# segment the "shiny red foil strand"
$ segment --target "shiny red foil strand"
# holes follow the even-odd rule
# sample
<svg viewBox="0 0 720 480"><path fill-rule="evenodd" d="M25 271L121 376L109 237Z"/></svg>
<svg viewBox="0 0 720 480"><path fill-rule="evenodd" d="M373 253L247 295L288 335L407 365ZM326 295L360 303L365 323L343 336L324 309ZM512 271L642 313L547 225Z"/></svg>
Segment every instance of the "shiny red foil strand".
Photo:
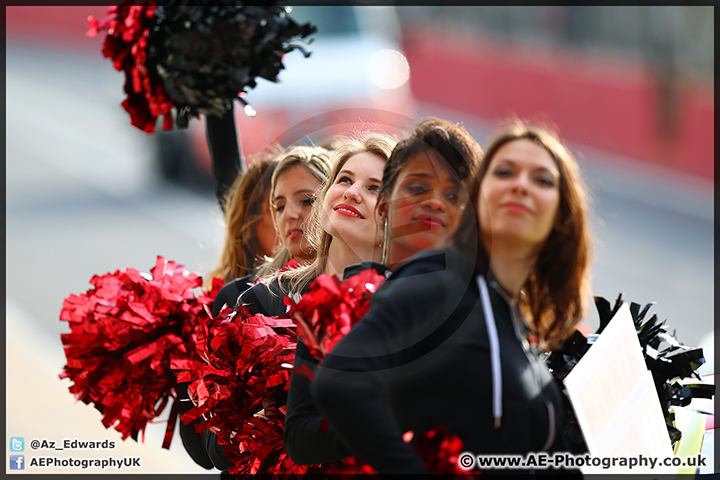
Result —
<svg viewBox="0 0 720 480"><path fill-rule="evenodd" d="M324 274L319 276L299 302L291 311L298 326L298 334L313 356L322 360L334 347L369 310L372 295L386 278L372 269L367 269L344 281Z"/></svg>
<svg viewBox="0 0 720 480"><path fill-rule="evenodd" d="M185 370L177 375L180 382L192 382L189 391L197 406L182 416L181 420L187 423L201 417L203 421L196 426L197 431L209 429L217 434L219 443L225 445L225 456L235 465L229 471L237 478L244 478L248 475L271 474L282 476L300 475L355 474L365 475L375 473L371 467L353 456L333 464L309 466L295 464L288 456L283 444L283 431L289 377L285 368L293 363L295 336L289 316L297 316L297 305L286 296L285 302L290 308L285 317L270 317L250 314L243 306L223 309L215 319L208 320L206 335L198 344L197 353L205 363L188 360L173 362L172 368ZM368 270L344 282L326 275L318 278L300 301L300 316L316 319L304 327L311 332L320 352L328 352L369 309L370 296L385 278ZM436 473L466 473L457 467L457 455L462 452L462 443L457 436L449 435L442 426L419 435L414 448L424 457L426 469Z"/></svg>
<svg viewBox="0 0 720 480"><path fill-rule="evenodd" d="M201 318L207 314L203 311L213 300L202 292L196 299L193 289L200 287L203 279L197 274L186 270L183 266L159 256L150 276L132 268L92 277L90 282L94 287L81 295L70 294L64 301L59 320L68 322L71 332L61 335L67 361L60 378L68 378L74 382L68 389L79 400L92 405L103 414L102 421L106 428L113 427L122 434L123 441L129 436L136 441L140 432L144 433L146 425L160 415L170 400L174 401L162 447L168 448L172 437L176 412L176 379L170 368L170 359L194 357L198 334L204 325Z"/></svg>
<svg viewBox="0 0 720 480"><path fill-rule="evenodd" d="M209 429L218 435L218 442L226 446L226 457L236 465L230 472L241 474L272 473L303 473L305 468L296 466L287 458L283 445L283 424L290 373L284 364L292 364L296 345L294 325L291 319L250 314L244 306L235 309L225 308L213 319L208 322L205 343L198 342L197 354L205 362L175 361L172 367L185 370L178 374L178 382L191 381L189 393L196 406L180 417L186 423L201 417L205 420L195 426L198 431Z"/></svg>
<svg viewBox="0 0 720 480"><path fill-rule="evenodd" d="M86 32L87 36L93 37L102 31L108 32L102 47L103 56L111 59L116 70L124 72L125 76L124 90L127 96L120 105L130 114L131 124L149 134L154 133L158 117L163 116L163 130L173 130L172 109L174 105L172 100L166 93L160 76L152 69L146 67L147 58L148 38L155 23L154 15L158 5L152 1L140 2L136 0L126 0L118 6L109 6L107 16L99 21L90 15L88 22L90 29Z"/></svg>

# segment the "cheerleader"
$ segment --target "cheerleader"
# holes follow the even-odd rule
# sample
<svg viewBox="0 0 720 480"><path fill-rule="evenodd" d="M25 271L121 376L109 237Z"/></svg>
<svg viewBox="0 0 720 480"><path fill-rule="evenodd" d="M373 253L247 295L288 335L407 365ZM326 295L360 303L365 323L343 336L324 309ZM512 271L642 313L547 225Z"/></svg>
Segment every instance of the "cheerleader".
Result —
<svg viewBox="0 0 720 480"><path fill-rule="evenodd" d="M371 132L340 140L333 154L334 167L328 181L319 193L307 222L310 245L315 245L317 256L313 263L297 269L285 272L264 283L256 285L242 294L238 302L246 305L252 313L260 313L267 316L277 316L286 313L283 295L298 298L318 275L325 274L342 277L347 267L367 262L384 270L378 263L381 259L382 234L376 212L376 205L381 187L383 169L397 141L390 135Z"/></svg>
<svg viewBox="0 0 720 480"><path fill-rule="evenodd" d="M429 430L440 424L461 438L467 451L477 454L523 454L564 449L560 433L560 394L541 358L539 348L549 349L558 345L582 319L589 292L588 269L592 242L587 223L586 192L574 158L550 131L519 123L497 131L471 181L468 206L462 213L454 232L440 249L427 251L400 265L374 295L369 313L333 350L318 369L311 390L329 425L352 452L382 475L394 473L427 473L420 456L403 439L404 432Z"/></svg>
<svg viewBox="0 0 720 480"><path fill-rule="evenodd" d="M291 261L298 266L312 262L315 257L315 250L308 240L304 224L314 202L314 196L327 180L331 169L330 152L322 147L313 147L299 146L280 154L276 159L277 163L270 179L269 193L262 197L262 203L266 201L274 233L280 241L279 251L269 252L266 257L273 256L271 260L260 265L257 270L242 276L225 285L219 292L213 305L212 313L215 318L225 304L234 307L240 294L246 290L259 278L268 277L287 266ZM235 250L230 250L230 237L226 243L225 251L239 251L238 245L242 245L243 233L233 238ZM252 227L252 217L248 217L245 224L238 224L238 228L248 232ZM247 238L250 249L253 245L252 234ZM267 227L263 224L261 231L265 232Z"/></svg>
<svg viewBox="0 0 720 480"><path fill-rule="evenodd" d="M430 117L417 123L409 135L397 144L384 168L382 183L378 196L377 208L384 234L383 264L393 269L413 254L432 247L445 238L456 224L461 213L466 195L462 183L473 171L482 153L479 145L463 128L438 118ZM285 446L292 460L299 464L320 464L338 461L350 454L332 429L321 428L322 418L310 395L311 382L306 376L293 373L291 377L285 426ZM295 370L315 369L318 362L299 338L294 364Z"/></svg>
<svg viewBox="0 0 720 480"><path fill-rule="evenodd" d="M284 222L285 216L291 220L292 207L288 209L288 198L295 196L294 202L306 200L304 188L288 188L285 192L281 182L282 170L278 169L271 197L279 231L286 229L286 257L291 256L307 264L276 274L243 292L237 302L246 305L251 313L260 313L267 316L278 316L287 312L282 295L292 295L293 291L302 293L320 273L336 274L351 265L367 260L367 265L381 267L373 259L380 260L382 236L376 215L376 204L381 184L383 168L397 141L393 136L377 133L364 133L352 138L340 139L334 143L335 149L332 153L332 170L327 181L317 194L310 212L304 222ZM208 457L216 468L223 470L230 469L233 465L225 456L225 446L218 443L216 435L206 430L200 434ZM299 238L291 231L301 225L304 238ZM317 252L312 263L306 263L308 251ZM269 266L267 270L275 273L281 261ZM295 183L294 179L287 177L288 184Z"/></svg>
<svg viewBox="0 0 720 480"><path fill-rule="evenodd" d="M314 259L315 251L307 240L303 225L314 201L314 194L328 178L331 168L329 151L321 147L311 147L299 146L273 157L268 156L255 161L244 175L237 179L227 198L227 217L228 233L223 251L225 267L219 266L211 275L223 274L228 275L245 273L246 269L239 269L244 259L253 258L257 262L261 256L252 253L262 251L265 258L273 254L272 250L268 251L271 234L265 224L270 217L273 227L272 234L280 238L280 247L271 260L259 266L255 270L232 281L220 289L213 303L212 313L215 318L225 305L234 306L239 295L253 284L257 278L272 274L290 263L303 264ZM181 424L180 431L184 446L196 463L208 469L215 467L223 470L232 466L222 456L223 446L216 446L216 436L207 430L196 434L194 422L188 425ZM186 399L188 383L183 383L179 388ZM192 406L188 400L185 411Z"/></svg>

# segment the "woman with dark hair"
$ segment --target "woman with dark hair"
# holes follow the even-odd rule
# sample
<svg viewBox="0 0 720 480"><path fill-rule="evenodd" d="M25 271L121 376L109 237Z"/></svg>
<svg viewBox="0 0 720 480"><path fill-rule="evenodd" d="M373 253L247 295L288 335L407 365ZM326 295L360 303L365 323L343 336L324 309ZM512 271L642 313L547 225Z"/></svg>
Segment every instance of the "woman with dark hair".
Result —
<svg viewBox="0 0 720 480"><path fill-rule="evenodd" d="M432 116L418 122L407 137L401 140L395 148L384 170L382 186L379 194L378 211L383 221L384 239L384 251L383 262L387 267L393 268L412 255L436 245L452 231L464 206L466 195L462 184L473 172L482 155L482 149L463 127Z"/></svg>
<svg viewBox="0 0 720 480"><path fill-rule="evenodd" d="M418 122L407 137L398 142L384 167L382 182L378 196L377 209L383 226L384 236L383 265L394 269L412 255L434 246L447 237L457 223L467 196L462 184L474 171L482 153L480 147L464 129L452 123L431 116ZM322 417L310 395L311 381L304 375L293 373L291 377L285 426L285 446L292 460L300 464L319 464L339 461L350 453L332 429L322 429ZM294 364L295 371L314 370L318 362L299 338Z"/></svg>
<svg viewBox="0 0 720 480"><path fill-rule="evenodd" d="M553 348L569 335L582 318L589 295L588 267L591 251L585 188L573 157L551 132L519 122L496 132L475 174L469 181L470 198L454 232L441 249L427 251L400 265L373 296L370 311L324 360L317 372L311 389L330 426L349 450L380 473L426 473L421 457L402 439L405 431L426 431L442 425L462 439L465 450L474 454L523 454L564 449L560 429L560 393L540 357L542 349Z"/></svg>

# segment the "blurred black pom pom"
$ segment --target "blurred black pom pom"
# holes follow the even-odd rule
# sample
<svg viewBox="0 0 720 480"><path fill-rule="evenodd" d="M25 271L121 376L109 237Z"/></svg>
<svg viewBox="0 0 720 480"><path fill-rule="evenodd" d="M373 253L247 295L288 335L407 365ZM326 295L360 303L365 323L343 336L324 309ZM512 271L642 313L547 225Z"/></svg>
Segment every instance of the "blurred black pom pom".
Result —
<svg viewBox="0 0 720 480"><path fill-rule="evenodd" d="M164 0L159 2L155 15L156 22L150 33L148 41L148 63L154 67L161 78L165 91L178 110L178 125L186 124L188 120L201 114L222 116L236 98L247 104L243 98L256 84L257 76L275 82L279 73L284 67L282 61L283 54L299 48L305 55L310 55L299 45L293 43L315 32L317 28L309 23L300 26L289 17L285 7L273 1L261 6L226 0L211 0L190 2L177 0Z"/></svg>

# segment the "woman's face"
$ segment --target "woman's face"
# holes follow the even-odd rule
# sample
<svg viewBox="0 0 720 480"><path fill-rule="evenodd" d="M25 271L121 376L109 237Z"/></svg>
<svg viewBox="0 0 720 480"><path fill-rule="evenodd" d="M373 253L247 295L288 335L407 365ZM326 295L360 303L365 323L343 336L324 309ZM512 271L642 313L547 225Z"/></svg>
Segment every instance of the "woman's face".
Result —
<svg viewBox="0 0 720 480"><path fill-rule="evenodd" d="M461 208L460 199L462 182L446 161L434 151L419 153L409 158L396 180L388 202L388 226L390 230L390 263L394 264L422 250L434 247L447 236L457 222Z"/></svg>
<svg viewBox="0 0 720 480"><path fill-rule="evenodd" d="M266 195L262 201L263 211L261 218L255 225L255 234L260 250L258 253L259 257L266 256L272 256L279 243L279 239L276 232L273 222L272 214L268 205L268 195Z"/></svg>
<svg viewBox="0 0 720 480"><path fill-rule="evenodd" d="M375 211L385 160L381 157L371 153L365 152L351 156L342 167L327 192L323 204L321 223L323 229L335 239L340 238L344 243L358 252L371 248L377 243L376 237L378 228Z"/></svg>
<svg viewBox="0 0 720 480"><path fill-rule="evenodd" d="M541 249L557 221L560 201L560 173L554 160L546 149L529 139L524 138L511 141L502 146L491 159L488 170L481 183L478 209L483 240L488 248L488 241L508 241Z"/></svg>
<svg viewBox="0 0 720 480"><path fill-rule="evenodd" d="M284 171L277 177L272 205L273 218L280 240L289 251L292 257L301 264L315 259L315 251L309 243L305 232L304 223L311 210L314 199L314 194L321 184L320 180L316 177L305 167L301 165L295 165Z"/></svg>

